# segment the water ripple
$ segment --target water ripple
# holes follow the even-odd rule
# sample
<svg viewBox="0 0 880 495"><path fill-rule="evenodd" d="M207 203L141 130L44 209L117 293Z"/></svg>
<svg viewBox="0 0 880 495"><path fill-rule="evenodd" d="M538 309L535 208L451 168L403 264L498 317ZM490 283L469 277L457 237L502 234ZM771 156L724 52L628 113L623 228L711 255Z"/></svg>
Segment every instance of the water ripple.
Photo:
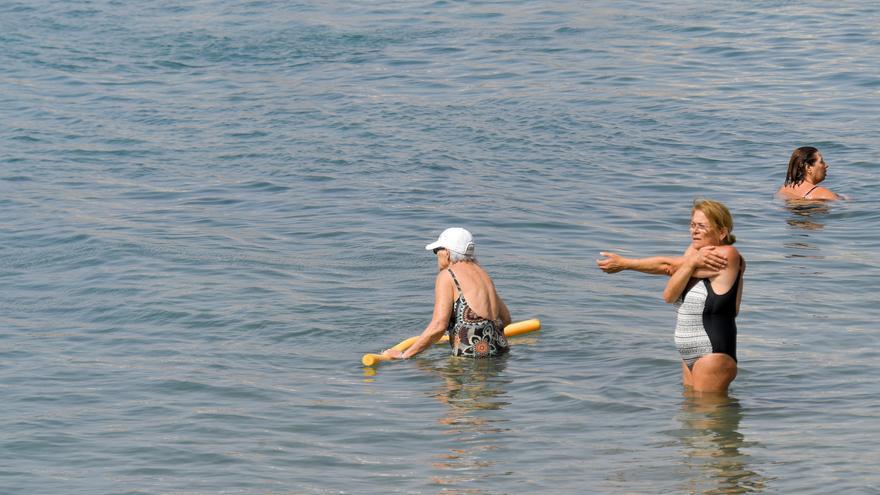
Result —
<svg viewBox="0 0 880 495"><path fill-rule="evenodd" d="M3 450L14 454L1 470L8 493L328 493L332 492L603 493L821 493L826 485L851 493L877 485L875 403L878 247L876 174L877 5L858 1L835 5L765 1L752 4L608 2L278 2L26 3L14 0L0 5L0 112L7 130L0 134L0 278L6 330L0 336ZM734 212L738 245L749 263L740 325L740 371L729 401L707 402L681 396L677 355L671 341L672 311L661 302L662 279L632 274L603 275L594 265L600 250L635 256L680 253L686 245L688 211L695 196L720 199ZM508 358L487 363L461 362L438 348L410 361L364 370L357 360L422 330L430 318L435 261L423 246L453 223L472 228L479 255L517 319L542 318L543 332L517 340ZM808 143L820 147L830 165L828 185L852 198L835 204L787 204L773 199L792 148Z"/></svg>

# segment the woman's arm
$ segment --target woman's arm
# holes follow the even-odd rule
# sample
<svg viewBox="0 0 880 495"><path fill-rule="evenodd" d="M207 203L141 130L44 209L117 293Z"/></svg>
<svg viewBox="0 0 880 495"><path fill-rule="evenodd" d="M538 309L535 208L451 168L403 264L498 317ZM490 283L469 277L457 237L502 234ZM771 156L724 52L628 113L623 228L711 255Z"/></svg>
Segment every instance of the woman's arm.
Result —
<svg viewBox="0 0 880 495"><path fill-rule="evenodd" d="M809 195L809 199L834 200L838 200L842 198L839 195L824 187L819 186L813 191Z"/></svg>
<svg viewBox="0 0 880 495"><path fill-rule="evenodd" d="M437 342L442 336L446 330L452 313L453 301L452 281L449 273L444 270L437 274L435 285L435 301L432 319L414 344L404 352L400 352L392 348L382 352L389 357L405 359L417 355Z"/></svg>
<svg viewBox="0 0 880 495"><path fill-rule="evenodd" d="M741 279L738 286L738 290L736 302L736 315L738 316L743 289L744 281L744 274L746 267L746 263L745 259L740 256L740 260L741 266L739 272L743 275L743 279Z"/></svg>
<svg viewBox="0 0 880 495"><path fill-rule="evenodd" d="M684 256L674 257L667 257L663 256L644 258L624 258L614 253L606 252L599 253L606 258L597 260L598 267L607 273L616 273L623 270L632 270L644 273L670 276L677 271L684 261L686 255L694 249L689 247ZM724 269L727 265L727 260L725 256L712 250L701 258L701 265L696 267L700 274L708 276Z"/></svg>
<svg viewBox="0 0 880 495"><path fill-rule="evenodd" d="M508 308L502 299L497 295L500 305L500 309L499 316L502 322L505 327L511 323L511 317Z"/></svg>
<svg viewBox="0 0 880 495"><path fill-rule="evenodd" d="M689 248L682 260L681 264L678 268L671 276L664 290L663 295L664 301L668 303L673 303L680 297L698 266L699 260L702 256L700 251Z"/></svg>
<svg viewBox="0 0 880 495"><path fill-rule="evenodd" d="M728 246L705 246L697 250L691 246L685 252L681 266L671 277L663 293L664 301L668 303L674 303L682 294L691 278L704 279L709 279L714 282L719 277L723 277L722 284L729 280L731 286L738 275L740 258L735 248ZM726 261L731 258L732 262L727 264L723 269L713 270L706 268L707 260L710 256L723 257ZM720 290L713 284L713 289L722 293L727 291Z"/></svg>
<svg viewBox="0 0 880 495"><path fill-rule="evenodd" d="M599 252L603 259L597 259L597 264L600 269L607 273L616 273L625 270L632 270L650 274L669 275L675 271L681 262L681 257L661 257L663 256L644 258L626 258L611 252Z"/></svg>
<svg viewBox="0 0 880 495"><path fill-rule="evenodd" d="M723 271L728 268L730 256L720 246L705 246L700 248L701 256L696 267L690 277L702 279L713 278ZM697 250L693 246L689 246L684 255L686 256Z"/></svg>

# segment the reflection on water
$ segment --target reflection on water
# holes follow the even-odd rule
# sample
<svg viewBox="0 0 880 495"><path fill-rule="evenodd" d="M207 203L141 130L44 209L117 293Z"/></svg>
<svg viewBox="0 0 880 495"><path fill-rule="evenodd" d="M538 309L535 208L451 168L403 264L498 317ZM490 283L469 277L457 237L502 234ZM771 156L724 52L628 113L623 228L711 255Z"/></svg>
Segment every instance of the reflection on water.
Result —
<svg viewBox="0 0 880 495"><path fill-rule="evenodd" d="M824 259L824 257L820 254L814 254L820 252L818 247L810 243L804 242L788 242L783 245L788 250L792 250L796 251L786 254L786 258L790 259L795 258Z"/></svg>
<svg viewBox="0 0 880 495"><path fill-rule="evenodd" d="M786 258L791 259L803 258L820 260L825 258L817 246L809 242L809 238L812 232L824 229L824 218L830 211L829 203L822 201L798 200L787 200L784 205L791 215L787 219L787 224L795 230L795 235L798 235L799 239L784 243Z"/></svg>
<svg viewBox="0 0 880 495"><path fill-rule="evenodd" d="M499 450L498 440L508 430L504 426L506 420L495 414L507 405L505 386L510 382L502 377L507 364L508 355L490 359L476 359L451 357L440 366L429 361L421 361L417 363L420 368L440 377L443 383L437 388L430 391L430 395L447 406L445 414L438 422L446 428L445 433L454 436L456 447L438 455L431 467L450 473L432 477L432 483L448 486L491 477L495 471L491 469L499 456L495 455L489 456L485 452ZM466 493L480 493L468 489ZM461 491L449 492L443 493L465 493Z"/></svg>
<svg viewBox="0 0 880 495"><path fill-rule="evenodd" d="M797 200L788 200L785 202L786 208L792 215L787 220L788 225L796 229L808 231L820 230L824 228L823 217L829 213L830 209L828 202L824 201L815 201L799 199Z"/></svg>
<svg viewBox="0 0 880 495"><path fill-rule="evenodd" d="M737 399L719 394L701 394L685 390L682 406L678 416L682 428L679 438L684 448L683 454L684 472L686 477L682 491L686 493L727 494L757 493L764 490L765 480L761 475L749 469L750 457L740 450L744 447L755 446L756 442L747 442L739 430L743 414L742 407Z"/></svg>

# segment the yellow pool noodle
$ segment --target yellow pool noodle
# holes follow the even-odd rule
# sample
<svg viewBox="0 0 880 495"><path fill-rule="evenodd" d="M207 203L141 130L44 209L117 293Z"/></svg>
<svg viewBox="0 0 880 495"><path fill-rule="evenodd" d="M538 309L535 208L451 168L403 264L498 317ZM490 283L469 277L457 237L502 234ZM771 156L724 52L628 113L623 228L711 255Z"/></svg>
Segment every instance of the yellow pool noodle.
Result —
<svg viewBox="0 0 880 495"><path fill-rule="evenodd" d="M541 326L539 319L531 319L509 324L505 327L504 331L505 337L511 337L528 333L540 330ZM382 354L365 354L362 358L362 362L364 366L374 366L380 362L391 359ZM413 336L393 346L393 349L403 352L415 343L419 336ZM443 343L448 342L448 335L444 335L437 343Z"/></svg>

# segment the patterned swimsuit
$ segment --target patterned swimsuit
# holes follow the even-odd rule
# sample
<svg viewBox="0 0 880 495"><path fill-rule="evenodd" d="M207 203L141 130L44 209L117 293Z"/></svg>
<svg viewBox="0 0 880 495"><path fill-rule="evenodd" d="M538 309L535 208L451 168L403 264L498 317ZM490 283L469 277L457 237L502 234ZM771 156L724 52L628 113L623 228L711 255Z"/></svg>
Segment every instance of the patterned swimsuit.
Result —
<svg viewBox="0 0 880 495"><path fill-rule="evenodd" d="M453 307L453 315L449 323L447 331L453 356L476 357L488 357L495 356L505 353L509 350L509 345L503 333L503 323L499 320L492 321L477 315L470 307L465 299L459 283L452 270L448 269L459 293Z"/></svg>

